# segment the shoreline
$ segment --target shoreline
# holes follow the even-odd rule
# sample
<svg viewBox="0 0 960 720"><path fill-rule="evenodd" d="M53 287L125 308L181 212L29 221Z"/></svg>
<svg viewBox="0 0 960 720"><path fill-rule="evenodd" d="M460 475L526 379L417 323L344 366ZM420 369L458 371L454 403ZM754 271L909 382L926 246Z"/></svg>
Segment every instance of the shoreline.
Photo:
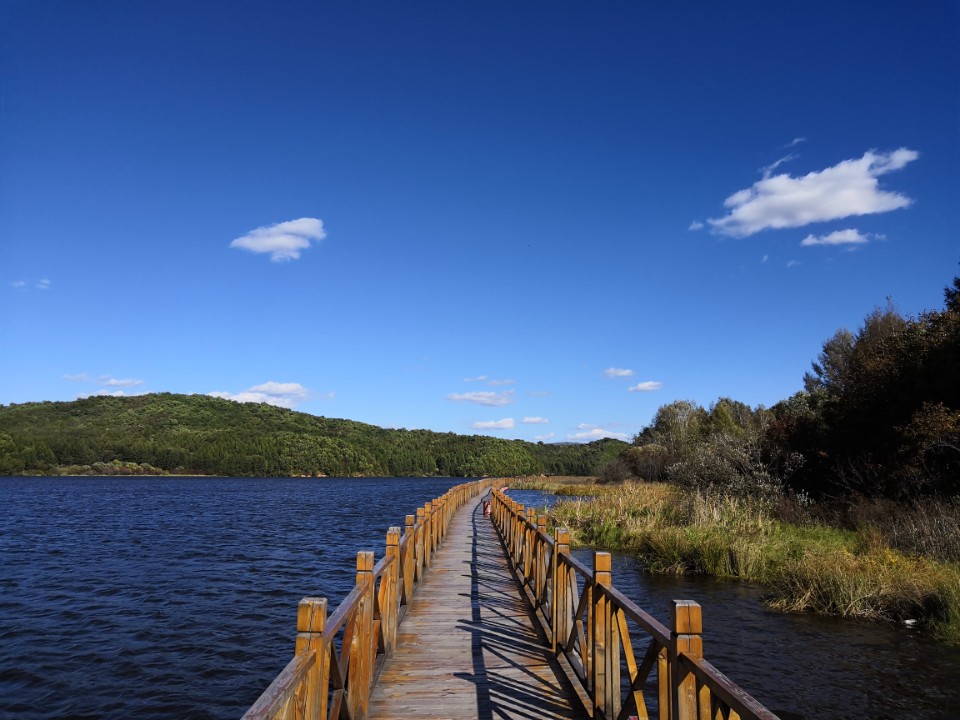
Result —
<svg viewBox="0 0 960 720"><path fill-rule="evenodd" d="M960 563L897 550L887 544L877 527L865 524L855 530L815 523L795 524L779 519L771 502L700 491L683 491L663 483L626 482L614 485L595 484L587 488L558 484L539 478L518 480L514 487L549 491L562 496L549 512L551 524L567 526L576 545L627 554L641 561L646 571L655 574L700 575L757 582L765 588L766 603L777 610L866 619L924 626L937 640L960 646Z"/></svg>

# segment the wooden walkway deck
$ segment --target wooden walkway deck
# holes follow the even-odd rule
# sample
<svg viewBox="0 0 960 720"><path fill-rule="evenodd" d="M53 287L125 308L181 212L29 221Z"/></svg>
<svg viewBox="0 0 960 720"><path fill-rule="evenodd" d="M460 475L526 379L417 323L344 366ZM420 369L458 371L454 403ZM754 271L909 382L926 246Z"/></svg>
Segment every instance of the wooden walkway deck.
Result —
<svg viewBox="0 0 960 720"><path fill-rule="evenodd" d="M395 654L387 660L369 701L369 718L479 718L515 718L526 720L588 717L569 682L551 657L547 641L535 628L528 605L522 596L493 523L482 515L482 505L477 497L456 514L421 586L399 629Z"/></svg>
<svg viewBox="0 0 960 720"><path fill-rule="evenodd" d="M596 720L625 720L635 717L663 720L778 720L775 716L703 657L701 606L690 600L673 600L669 628L618 591L612 581L610 553L596 551L590 568L570 554L569 532L560 526L547 533L547 516L537 515L498 491L493 492L493 521L482 516L480 495L498 480L483 479L458 485L405 518L405 526L388 529L384 555L377 563L372 551L357 552L355 587L331 613L323 597L304 597L298 605L295 655L244 715L244 720L328 720L477 718L532 720L592 717Z"/></svg>

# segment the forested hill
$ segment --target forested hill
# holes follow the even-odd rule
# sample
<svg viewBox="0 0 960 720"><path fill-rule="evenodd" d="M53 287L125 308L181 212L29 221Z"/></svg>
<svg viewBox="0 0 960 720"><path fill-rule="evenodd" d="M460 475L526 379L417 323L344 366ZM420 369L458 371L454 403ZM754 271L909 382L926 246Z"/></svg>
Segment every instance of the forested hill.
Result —
<svg viewBox="0 0 960 720"><path fill-rule="evenodd" d="M588 475L596 472L626 447L622 441L606 439L586 444L547 444L419 430L386 429L353 421L320 417L263 404L241 403L205 396L161 393L130 397L91 397L70 402L42 402L0 406L0 474L154 473L159 471L186 474L241 476L468 476L537 474Z"/></svg>

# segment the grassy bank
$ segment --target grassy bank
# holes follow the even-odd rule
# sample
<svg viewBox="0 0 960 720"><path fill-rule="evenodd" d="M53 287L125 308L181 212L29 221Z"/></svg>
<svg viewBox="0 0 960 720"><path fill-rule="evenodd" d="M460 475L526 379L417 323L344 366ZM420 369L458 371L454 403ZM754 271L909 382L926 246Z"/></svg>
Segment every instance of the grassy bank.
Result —
<svg viewBox="0 0 960 720"><path fill-rule="evenodd" d="M922 508L887 507L864 503L839 513L778 496L742 498L708 490L682 491L668 484L627 482L621 485L576 486L577 498L558 502L553 511L555 523L568 526L578 544L633 554L652 572L741 578L766 584L769 604L780 609L894 621L914 621L929 626L941 639L960 644L960 564L955 554L960 538L957 522L960 511L956 504L942 504L936 512ZM546 480L541 489L558 490Z"/></svg>

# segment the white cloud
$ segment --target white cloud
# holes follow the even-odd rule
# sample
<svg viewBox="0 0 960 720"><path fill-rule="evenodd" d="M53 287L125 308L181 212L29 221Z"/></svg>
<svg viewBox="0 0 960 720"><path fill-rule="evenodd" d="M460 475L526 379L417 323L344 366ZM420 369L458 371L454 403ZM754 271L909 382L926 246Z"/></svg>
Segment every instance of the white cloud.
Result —
<svg viewBox="0 0 960 720"><path fill-rule="evenodd" d="M541 391L531 391L526 394L531 397L549 397L551 392L547 391L539 390Z"/></svg>
<svg viewBox="0 0 960 720"><path fill-rule="evenodd" d="M505 418L497 421L485 421L475 422L472 426L473 429L481 430L486 429L511 429L515 427L515 422L513 418Z"/></svg>
<svg viewBox="0 0 960 720"><path fill-rule="evenodd" d="M97 384L109 387L135 387L143 384L144 380L134 379L118 379L103 375L96 380Z"/></svg>
<svg viewBox="0 0 960 720"><path fill-rule="evenodd" d="M609 379L632 377L634 373L632 369L627 369L611 367L604 370L603 373L606 378Z"/></svg>
<svg viewBox="0 0 960 720"><path fill-rule="evenodd" d="M285 408L292 409L302 402L310 398L311 394L307 388L298 383L281 383L270 381L259 385L255 386L239 393L233 393L218 391L207 393L211 396L243 403L264 403ZM328 393L325 397L332 397L333 393Z"/></svg>
<svg viewBox="0 0 960 720"><path fill-rule="evenodd" d="M488 379L488 375L479 375L481 376L463 378L463 381L469 383L476 382L480 382L484 381Z"/></svg>
<svg viewBox="0 0 960 720"><path fill-rule="evenodd" d="M878 177L902 168L919 157L917 151L901 148L889 153L866 152L861 158L842 161L834 166L796 178L786 174L766 176L749 188L738 191L726 199L724 205L730 212L722 218L707 220L715 232L735 237L747 237L763 230L800 227L811 223L891 211L909 206L913 201L903 194L879 190Z"/></svg>
<svg viewBox="0 0 960 720"><path fill-rule="evenodd" d="M523 418L521 422L525 424L549 424L550 420L545 418L536 416L532 417L528 416Z"/></svg>
<svg viewBox="0 0 960 720"><path fill-rule="evenodd" d="M795 267L803 264L801 261L791 260L786 263L786 267L789 268Z"/></svg>
<svg viewBox="0 0 960 720"><path fill-rule="evenodd" d="M32 283L33 288L41 290L48 290L51 286L51 279L44 278L35 281L19 280L12 281L10 284L14 289L21 290L25 290L29 289Z"/></svg>
<svg viewBox="0 0 960 720"><path fill-rule="evenodd" d="M136 393L131 394L124 390L110 390L102 389L104 390L99 390L92 393L84 394L79 396L80 398L100 396L115 397L127 397L132 395L136 395Z"/></svg>
<svg viewBox="0 0 960 720"><path fill-rule="evenodd" d="M768 262L769 258L769 256L770 255L766 254L762 257L761 262L764 263Z"/></svg>
<svg viewBox="0 0 960 720"><path fill-rule="evenodd" d="M772 172L778 167L783 164L798 158L799 155L792 153L779 159L770 165L762 168L761 172L764 178L769 177Z"/></svg>
<svg viewBox="0 0 960 720"><path fill-rule="evenodd" d="M550 432L542 435L535 436L534 439L538 441L544 442L551 439L555 437L555 433Z"/></svg>
<svg viewBox="0 0 960 720"><path fill-rule="evenodd" d="M856 229L846 229L832 232L826 235L821 236L809 235L801 242L801 246L836 245L867 244L871 238L871 234L862 234Z"/></svg>
<svg viewBox="0 0 960 720"><path fill-rule="evenodd" d="M64 374L61 378L68 381L83 382L87 382L89 379L87 373L80 373L76 374Z"/></svg>
<svg viewBox="0 0 960 720"><path fill-rule="evenodd" d="M793 147L806 141L806 137L796 137L789 143L782 147L787 148Z"/></svg>
<svg viewBox="0 0 960 720"><path fill-rule="evenodd" d="M704 223L699 221L693 221L688 228L688 230L693 231L701 230L705 227Z"/></svg>
<svg viewBox="0 0 960 720"><path fill-rule="evenodd" d="M501 379L497 380L490 380L487 384L490 386L507 386L515 384L515 380L511 379Z"/></svg>
<svg viewBox="0 0 960 720"><path fill-rule="evenodd" d="M230 244L230 248L239 248L258 253L270 253L272 261L277 262L294 260L300 258L300 252L310 247L311 240L322 241L326 236L322 220L315 218L301 218L296 220L279 223L268 227L259 227L243 236L235 239Z"/></svg>
<svg viewBox="0 0 960 720"><path fill-rule="evenodd" d="M663 383L658 381L645 381L632 386L628 388L628 392L650 392L659 390L663 387Z"/></svg>
<svg viewBox="0 0 960 720"><path fill-rule="evenodd" d="M485 391L478 391L459 394L457 393L449 394L446 399L457 402L471 402L487 406L501 406L513 403L513 389L501 392Z"/></svg>
<svg viewBox="0 0 960 720"><path fill-rule="evenodd" d="M629 434L611 431L598 427L594 427L593 429L587 430L577 433L567 434L567 440L574 442L588 442L605 438L612 438L626 441L630 438ZM579 427L585 427L582 425Z"/></svg>

